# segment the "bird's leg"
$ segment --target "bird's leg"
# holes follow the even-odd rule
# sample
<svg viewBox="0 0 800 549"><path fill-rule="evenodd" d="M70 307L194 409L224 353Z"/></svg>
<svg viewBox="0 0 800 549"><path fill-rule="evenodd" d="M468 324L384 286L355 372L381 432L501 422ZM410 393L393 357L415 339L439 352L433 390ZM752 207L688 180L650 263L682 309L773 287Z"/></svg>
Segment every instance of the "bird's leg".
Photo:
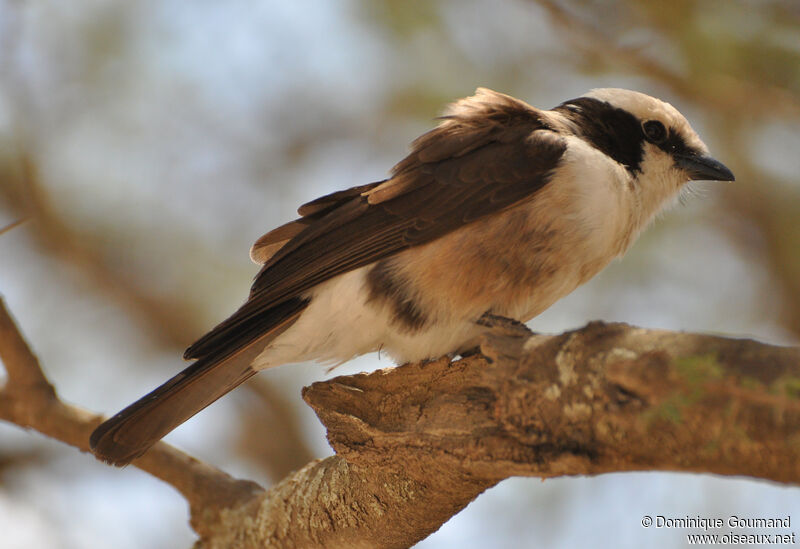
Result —
<svg viewBox="0 0 800 549"><path fill-rule="evenodd" d="M534 334L523 322L510 318L488 312L485 312L479 319L475 321L477 325L491 329L498 330L507 336L519 339L525 339ZM490 362L493 360L483 352L480 344L476 346L450 353L445 355L451 362L458 357L465 358L475 356L482 356ZM421 361L422 364L439 360L439 358L432 358Z"/></svg>
<svg viewBox="0 0 800 549"><path fill-rule="evenodd" d="M490 364L497 360L518 359L524 344L534 333L523 322L491 313L487 311L476 321L477 325L487 328L481 339L481 344L478 350Z"/></svg>
<svg viewBox="0 0 800 549"><path fill-rule="evenodd" d="M475 322L479 325L490 328L501 328L517 335L526 337L535 334L524 323L518 320L491 313L487 311Z"/></svg>
<svg viewBox="0 0 800 549"><path fill-rule="evenodd" d="M494 314L486 311L475 323L479 326L484 326L488 328L502 328L510 331L515 334L526 338L534 333L523 323L518 320ZM481 351L481 346L477 345L452 354L451 360L457 355L464 358L481 355L487 358Z"/></svg>

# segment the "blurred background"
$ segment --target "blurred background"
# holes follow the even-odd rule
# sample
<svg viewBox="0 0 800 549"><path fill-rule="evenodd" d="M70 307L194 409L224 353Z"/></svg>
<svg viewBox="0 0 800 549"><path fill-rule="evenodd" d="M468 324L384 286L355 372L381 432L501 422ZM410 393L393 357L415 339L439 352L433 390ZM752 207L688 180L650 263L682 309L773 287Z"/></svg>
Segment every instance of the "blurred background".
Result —
<svg viewBox="0 0 800 549"><path fill-rule="evenodd" d="M339 0L188 2L178 0L37 2L0 0L0 228L24 218L23 224L0 235L0 290L64 400L110 415L180 370L182 349L243 302L256 269L247 256L253 240L293 216L297 206L324 193L381 179L448 103L485 85L546 109L598 86L628 87L669 100L685 114L716 156L737 174L736 184L694 183L692 194L657 221L624 258L530 324L537 330L556 333L601 318L652 327L718 333L786 344L800 340L800 8L796 0L601 1L467 0ZM800 523L798 490L760 481L686 474L640 473L557 480L511 479L490 490L417 547L423 548L512 547L673 547L685 545L685 531L641 528L641 516L791 516ZM193 543L185 501L168 486L133 468L115 470L45 437L3 423L0 427L0 545L5 548L181 548ZM300 397L301 386L335 375L392 366L389 360L371 354L328 374L315 363L279 368L260 375L171 434L166 440L234 475L269 485L314 458L331 454L321 426Z"/></svg>

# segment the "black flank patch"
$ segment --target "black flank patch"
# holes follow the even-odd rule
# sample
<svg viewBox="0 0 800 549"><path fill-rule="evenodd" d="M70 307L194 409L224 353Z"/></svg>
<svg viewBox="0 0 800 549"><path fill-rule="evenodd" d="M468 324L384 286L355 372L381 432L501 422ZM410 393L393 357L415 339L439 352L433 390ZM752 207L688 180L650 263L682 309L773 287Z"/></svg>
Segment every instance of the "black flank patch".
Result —
<svg viewBox="0 0 800 549"><path fill-rule="evenodd" d="M606 102L591 98L578 98L566 102L553 109L575 122L582 133L578 135L583 138L593 146L599 150L625 166L633 176L641 172L641 164L643 156L643 143L645 139L641 126L641 121L627 111L613 106Z"/></svg>
<svg viewBox="0 0 800 549"><path fill-rule="evenodd" d="M369 294L369 301L378 300L388 303L394 310L394 321L411 332L418 331L426 325L428 319L426 315L420 311L418 304L409 296L408 283L392 272L388 261L383 260L376 263L366 276Z"/></svg>

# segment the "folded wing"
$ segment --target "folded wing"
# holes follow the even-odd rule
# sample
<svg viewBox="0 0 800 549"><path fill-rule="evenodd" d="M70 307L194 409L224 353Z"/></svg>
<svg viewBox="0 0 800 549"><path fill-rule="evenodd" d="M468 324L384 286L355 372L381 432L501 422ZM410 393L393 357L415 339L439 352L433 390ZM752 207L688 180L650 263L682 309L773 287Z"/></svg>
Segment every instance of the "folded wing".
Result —
<svg viewBox="0 0 800 549"><path fill-rule="evenodd" d="M298 211L304 217L263 236L260 246L272 246L264 256L264 264L253 285L248 301L230 317L187 349L185 359L201 358L222 348L236 348L249 345L259 333L253 326L264 327L261 318L272 308L286 300L302 296L313 287L340 274L366 265L411 247L431 241L482 217L508 208L531 198L548 182L566 147L564 141L548 129L541 112L514 98L487 90L479 90L478 94L456 103L440 125L415 141L410 154L394 168L388 180L333 193L302 206Z"/></svg>

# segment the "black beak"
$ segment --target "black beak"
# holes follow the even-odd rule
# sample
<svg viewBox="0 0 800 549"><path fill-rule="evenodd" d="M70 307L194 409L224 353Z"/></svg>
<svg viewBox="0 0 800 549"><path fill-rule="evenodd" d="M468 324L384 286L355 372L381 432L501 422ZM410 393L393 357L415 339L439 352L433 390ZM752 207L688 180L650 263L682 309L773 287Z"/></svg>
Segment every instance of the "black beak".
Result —
<svg viewBox="0 0 800 549"><path fill-rule="evenodd" d="M729 181L735 181L735 176L725 165L711 157L692 154L675 154L674 156L676 165L686 171L690 180Z"/></svg>

